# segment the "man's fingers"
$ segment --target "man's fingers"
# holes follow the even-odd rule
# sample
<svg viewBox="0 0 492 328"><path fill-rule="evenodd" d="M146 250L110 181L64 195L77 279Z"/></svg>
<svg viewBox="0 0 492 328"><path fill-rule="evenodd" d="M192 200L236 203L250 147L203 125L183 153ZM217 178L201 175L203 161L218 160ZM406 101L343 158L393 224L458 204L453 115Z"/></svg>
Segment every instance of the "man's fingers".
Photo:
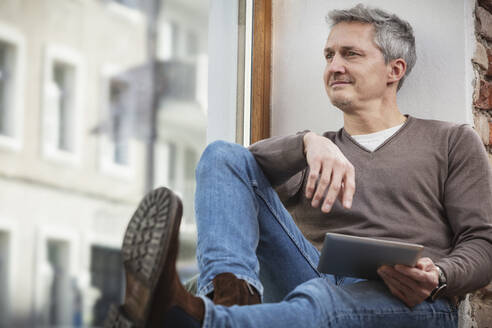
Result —
<svg viewBox="0 0 492 328"><path fill-rule="evenodd" d="M424 271L420 269L406 266L402 265L395 265L395 270L411 279L425 283L430 283L429 279L428 274Z"/></svg>
<svg viewBox="0 0 492 328"><path fill-rule="evenodd" d="M321 210L326 213L330 211L339 193L341 188L341 184L344 173L343 169L339 166L333 168L333 170L331 182L329 188L328 187L328 192L322 206Z"/></svg>
<svg viewBox="0 0 492 328"><path fill-rule="evenodd" d="M347 170L344 177L343 186L343 203L342 203L345 208L351 208L352 204L353 196L355 192L355 171L352 165L350 165Z"/></svg>
<svg viewBox="0 0 492 328"><path fill-rule="evenodd" d="M404 302L407 306L412 307L419 303L412 294L412 291L402 284L392 276L389 275L385 272L379 272L380 275L390 290L390 292Z"/></svg>
<svg viewBox="0 0 492 328"><path fill-rule="evenodd" d="M328 163L326 163L322 166L322 170L320 178L317 184L316 191L313 197L312 204L313 207L318 207L324 196L327 188L330 184L331 180L332 170Z"/></svg>
<svg viewBox="0 0 492 328"><path fill-rule="evenodd" d="M310 165L310 169L306 186L306 198L310 199L312 196L314 192L316 184L317 179L318 181L319 172L321 167L320 162L315 162Z"/></svg>

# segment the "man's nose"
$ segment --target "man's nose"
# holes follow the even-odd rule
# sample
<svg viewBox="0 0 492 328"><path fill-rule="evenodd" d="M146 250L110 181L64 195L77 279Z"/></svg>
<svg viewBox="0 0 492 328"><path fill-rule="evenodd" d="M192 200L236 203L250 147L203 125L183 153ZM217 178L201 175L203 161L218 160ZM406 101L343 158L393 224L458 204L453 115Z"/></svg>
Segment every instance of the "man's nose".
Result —
<svg viewBox="0 0 492 328"><path fill-rule="evenodd" d="M330 73L345 73L345 63L343 57L338 54L335 54L332 59L331 62L328 63L328 69Z"/></svg>

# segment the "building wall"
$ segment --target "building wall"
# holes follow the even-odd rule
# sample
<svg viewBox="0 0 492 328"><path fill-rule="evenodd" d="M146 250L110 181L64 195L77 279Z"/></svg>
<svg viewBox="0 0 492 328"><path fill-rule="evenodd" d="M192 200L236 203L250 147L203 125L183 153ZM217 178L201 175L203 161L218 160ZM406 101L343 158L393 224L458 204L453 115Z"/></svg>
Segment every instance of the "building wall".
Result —
<svg viewBox="0 0 492 328"><path fill-rule="evenodd" d="M489 154L492 164L492 116L490 111L492 110L492 1L479 0L474 7L474 15L475 31L474 36L476 39L474 56L473 54L474 78L473 109L475 128L480 135ZM468 327L489 327L492 323L492 283L486 287L469 296L470 304L466 311Z"/></svg>

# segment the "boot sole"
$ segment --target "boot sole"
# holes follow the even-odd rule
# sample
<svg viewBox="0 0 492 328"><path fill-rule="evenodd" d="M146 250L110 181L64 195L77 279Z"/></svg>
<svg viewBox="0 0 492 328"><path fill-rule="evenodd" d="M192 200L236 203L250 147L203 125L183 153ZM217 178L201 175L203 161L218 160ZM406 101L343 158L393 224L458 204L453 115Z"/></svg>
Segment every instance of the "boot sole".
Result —
<svg viewBox="0 0 492 328"><path fill-rule="evenodd" d="M159 188L148 193L143 199L130 220L124 237L122 249L123 260L127 282L127 288L125 292L125 307L112 306L109 312L104 327L109 328L142 328L152 326L150 315L156 294L157 287L168 259L173 236L177 236L181 220L182 210L182 204L179 198L170 190L166 188ZM169 260L174 262L174 258Z"/></svg>

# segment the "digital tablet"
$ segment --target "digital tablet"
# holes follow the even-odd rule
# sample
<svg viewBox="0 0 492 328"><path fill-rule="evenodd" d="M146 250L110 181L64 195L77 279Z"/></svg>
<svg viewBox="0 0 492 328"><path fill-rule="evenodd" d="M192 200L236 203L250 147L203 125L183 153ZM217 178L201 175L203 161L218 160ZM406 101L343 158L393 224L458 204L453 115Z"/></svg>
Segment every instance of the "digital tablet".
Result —
<svg viewBox="0 0 492 328"><path fill-rule="evenodd" d="M379 279L377 272L378 268L383 265L390 265L401 264L409 266L414 266L424 248L422 245L363 237L352 236L334 233L326 233L325 239L321 253L318 267L318 271L324 273L375 280Z"/></svg>

